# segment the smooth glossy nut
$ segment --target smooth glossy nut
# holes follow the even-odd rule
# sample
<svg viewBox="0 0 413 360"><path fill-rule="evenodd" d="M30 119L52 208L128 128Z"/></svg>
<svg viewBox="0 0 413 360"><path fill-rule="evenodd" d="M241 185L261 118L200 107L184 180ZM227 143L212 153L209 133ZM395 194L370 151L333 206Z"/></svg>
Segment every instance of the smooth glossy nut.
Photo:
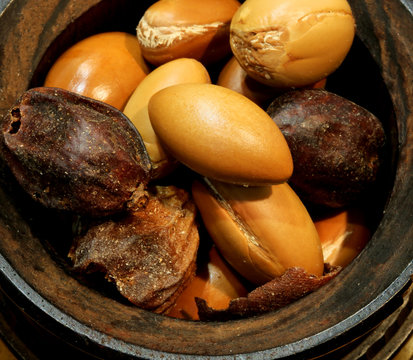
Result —
<svg viewBox="0 0 413 360"><path fill-rule="evenodd" d="M283 90L262 83L249 76L239 63L235 57L232 57L224 66L219 74L216 84L235 91L247 97L258 105L262 107L268 106L270 101L288 89ZM325 78L317 82L309 85L308 88L324 88L326 84L327 79Z"/></svg>
<svg viewBox="0 0 413 360"><path fill-rule="evenodd" d="M232 20L230 30L230 42L233 53L240 63L250 76L263 83L281 88L286 87L301 87L318 81L326 77L338 68L346 56L352 44L355 33L355 23L350 6L346 0L247 0L242 5L235 14Z"/></svg>
<svg viewBox="0 0 413 360"><path fill-rule="evenodd" d="M205 176L224 181L240 184L271 184L283 182L291 176L293 168L291 153L283 136L279 129L269 116L257 105L250 100L236 92L217 85L207 84L183 84L172 86L162 90L153 95L148 106L150 119L154 130L165 149L169 152L178 160L193 170Z"/></svg>
<svg viewBox="0 0 413 360"><path fill-rule="evenodd" d="M286 269L294 267L301 267L310 274L319 276L323 274L324 263L320 240L317 231L309 214L299 198L287 183L264 187L245 187L213 181L206 179L205 184L194 182L192 191L195 202L200 212L205 225L221 254L243 277L256 284L262 284L284 273Z"/></svg>
<svg viewBox="0 0 413 360"><path fill-rule="evenodd" d="M222 86L235 91L245 96L260 106L264 106L267 102L271 100L280 93L279 89L269 86L257 81L249 76L245 70L241 66L236 58L232 57L226 64L221 71L218 77L217 84L218 85Z"/></svg>
<svg viewBox="0 0 413 360"><path fill-rule="evenodd" d="M142 56L139 44L135 36L122 32L107 32L91 36L75 44L63 53L56 61L48 72L44 85L48 87L57 87L77 93L104 102L122 110L130 96L142 79L149 73L149 69Z"/></svg>
<svg viewBox="0 0 413 360"><path fill-rule="evenodd" d="M137 36L142 48L144 57L152 64L159 65L177 58L184 57L194 58L206 64L214 62L228 55L231 51L229 43L229 27L233 15L241 4L235 0L205 0L201 1L185 0L162 0L156 2L146 10L137 27Z"/></svg>
<svg viewBox="0 0 413 360"><path fill-rule="evenodd" d="M141 135L153 165L153 177L161 177L175 167L174 166L175 162L166 154L153 130L149 117L148 110L148 103L153 94L166 87L177 84L184 83L210 83L210 77L205 67L198 61L194 59L184 58L180 58L169 62L155 69L143 79L131 96L125 107L123 112L133 123Z"/></svg>

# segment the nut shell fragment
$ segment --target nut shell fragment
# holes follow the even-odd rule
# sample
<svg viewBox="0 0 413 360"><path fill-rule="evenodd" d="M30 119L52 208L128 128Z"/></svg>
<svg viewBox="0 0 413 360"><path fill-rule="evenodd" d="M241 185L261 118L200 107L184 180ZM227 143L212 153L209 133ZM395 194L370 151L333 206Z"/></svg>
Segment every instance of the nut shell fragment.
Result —
<svg viewBox="0 0 413 360"><path fill-rule="evenodd" d="M156 187L151 193L146 207L123 217L106 221L91 227L84 235L75 240L69 254L77 271L90 272L100 271L105 273L107 278L114 283L121 294L137 306L159 313L163 312L172 305L176 297L180 294L195 272L195 264L199 240L198 230L195 221L195 208L186 191L171 186L166 187Z"/></svg>
<svg viewBox="0 0 413 360"><path fill-rule="evenodd" d="M274 279L250 292L247 296L231 300L227 309L221 310L212 309L207 304L205 300L198 298L196 299L200 320L207 321L223 321L244 318L257 315L262 314L279 309L308 294L316 290L337 276L341 269L340 267L333 267L326 265L325 271L323 275L318 277L310 275L300 268L290 268L280 277Z"/></svg>

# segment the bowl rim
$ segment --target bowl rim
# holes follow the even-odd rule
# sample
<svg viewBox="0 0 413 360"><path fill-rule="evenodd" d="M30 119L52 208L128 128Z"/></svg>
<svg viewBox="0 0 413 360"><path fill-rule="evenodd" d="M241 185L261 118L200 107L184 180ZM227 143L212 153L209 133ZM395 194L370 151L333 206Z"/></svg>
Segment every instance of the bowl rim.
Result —
<svg viewBox="0 0 413 360"><path fill-rule="evenodd" d="M150 349L134 344L129 344L120 339L114 338L97 330L93 329L70 316L51 303L32 288L13 268L0 253L0 287L13 302L29 316L33 319L41 319L47 317L47 323L51 326L47 329L53 333L70 332L69 337L73 337L72 330L81 338L85 338L78 344L83 351L91 351L87 344L96 344L100 350L105 349L134 357L138 356L144 359L156 359L161 358L170 360L187 359L202 360L209 359L211 355L178 354ZM322 344L331 340L349 329L353 329L381 310L401 293L406 286L412 281L411 277L413 273L413 259L395 280L377 297L351 316L325 330L310 337L291 343L277 347L276 355L273 349L260 350L250 354L214 355L213 359L242 359L245 355L250 359L279 359L296 355L312 348L316 344ZM82 344L86 347L82 349Z"/></svg>

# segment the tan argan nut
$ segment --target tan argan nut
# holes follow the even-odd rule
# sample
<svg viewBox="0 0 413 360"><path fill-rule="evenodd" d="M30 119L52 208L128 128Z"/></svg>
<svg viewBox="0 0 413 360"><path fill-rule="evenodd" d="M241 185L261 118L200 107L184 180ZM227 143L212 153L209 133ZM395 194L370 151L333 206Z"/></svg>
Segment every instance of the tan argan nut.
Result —
<svg viewBox="0 0 413 360"><path fill-rule="evenodd" d="M230 301L237 298L247 296L248 292L237 273L228 264L222 257L217 250L215 246L212 246L208 253L207 261L197 263L197 269L196 274L192 281L188 284L173 306L168 311L167 315L171 317L195 320L199 320L198 309L195 298L200 298L206 301L209 307L219 310L228 308Z"/></svg>
<svg viewBox="0 0 413 360"><path fill-rule="evenodd" d="M104 102L122 110L135 88L150 71L148 66L143 57L139 43L134 35L124 32L106 32L90 36L76 43L60 55L47 74L44 85L46 87L57 87Z"/></svg>
<svg viewBox="0 0 413 360"><path fill-rule="evenodd" d="M257 81L249 76L239 63L235 57L233 56L225 65L220 72L217 81L217 85L219 85L235 91L245 96L260 106L264 106L275 97L280 94L280 90Z"/></svg>
<svg viewBox="0 0 413 360"><path fill-rule="evenodd" d="M219 60L231 53L229 42L229 28L232 17L241 4L236 0L205 0L201 1L185 0L161 0L156 2L146 10L137 27L137 36L142 49L143 55L147 61L155 65L159 65L177 58L184 57L195 58L205 64L209 64Z"/></svg>
<svg viewBox="0 0 413 360"><path fill-rule="evenodd" d="M230 265L244 277L255 284L260 285L281 275L288 269L294 267L300 267L310 274L320 277L323 273L324 263L320 239L314 224L309 214L299 198L287 183L270 186L245 187L204 179L205 183L193 182L192 193L196 204L200 212L203 221L210 235L220 252Z"/></svg>
<svg viewBox="0 0 413 360"><path fill-rule="evenodd" d="M271 100L287 91L291 89L280 89L272 86L266 85L250 77L247 73L241 66L235 57L233 56L225 65L220 72L216 84L233 90L245 96L260 106L264 108L268 106ZM328 79L325 78L317 82L304 87L307 88L324 88Z"/></svg>
<svg viewBox="0 0 413 360"><path fill-rule="evenodd" d="M123 112L133 123L141 135L153 165L153 171L152 178L161 178L175 168L176 161L169 156L163 149L153 129L149 118L148 109L148 103L153 94L169 86L184 83L210 83L210 77L205 67L198 61L194 59L185 58L181 58L169 62L160 66L155 69L140 83L131 96L125 107Z"/></svg>
<svg viewBox="0 0 413 360"><path fill-rule="evenodd" d="M291 154L286 141L278 127L263 109L247 98L236 92L220 86L211 84L179 84L161 90L152 96L149 102L148 110L152 126L164 149L185 165L201 175L227 182L249 185L259 185L279 183L285 181L292 175L293 165Z"/></svg>
<svg viewBox="0 0 413 360"><path fill-rule="evenodd" d="M365 209L350 207L350 208L331 211L331 213L320 217L314 217L314 222L319 235L322 246L325 262L335 266L346 267L363 249L371 238L371 231L368 226L367 214Z"/></svg>
<svg viewBox="0 0 413 360"><path fill-rule="evenodd" d="M339 67L351 48L355 33L355 22L350 6L346 0L246 0L234 15L230 29L230 42L233 53L247 73L255 79L266 84L282 88L289 87L301 87L318 81L325 78Z"/></svg>

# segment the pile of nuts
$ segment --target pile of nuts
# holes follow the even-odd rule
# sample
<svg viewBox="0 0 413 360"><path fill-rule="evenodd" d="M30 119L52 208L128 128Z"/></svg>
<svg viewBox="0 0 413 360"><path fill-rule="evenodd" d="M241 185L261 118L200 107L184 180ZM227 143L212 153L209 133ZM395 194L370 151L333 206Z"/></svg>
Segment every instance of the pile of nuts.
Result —
<svg viewBox="0 0 413 360"><path fill-rule="evenodd" d="M101 271L114 283L121 294L139 307L170 316L195 320L224 320L254 315L277 309L317 289L331 279L361 251L371 235L357 203L376 182L382 162L385 134L379 119L362 107L325 89L329 75L338 69L350 50L355 34L355 22L347 0L247 0L241 4L236 0L159 0L147 9L138 23L136 35L120 32L100 33L80 41L64 52L50 68L43 87L29 89L16 103L2 123L3 156L23 189L46 207L71 213L81 218L69 255L74 269L84 272Z"/></svg>

